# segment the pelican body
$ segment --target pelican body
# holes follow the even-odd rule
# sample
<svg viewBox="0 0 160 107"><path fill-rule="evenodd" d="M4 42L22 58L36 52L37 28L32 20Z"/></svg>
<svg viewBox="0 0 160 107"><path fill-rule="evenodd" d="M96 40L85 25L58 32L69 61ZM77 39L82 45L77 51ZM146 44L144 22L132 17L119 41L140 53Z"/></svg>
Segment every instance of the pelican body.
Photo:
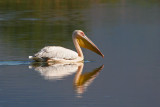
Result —
<svg viewBox="0 0 160 107"><path fill-rule="evenodd" d="M80 62L84 60L83 51L82 53L81 47L88 49L102 56L103 58L104 56L95 44L85 35L83 31L79 30L75 30L72 35L73 42L77 51L78 52L72 51L74 50L67 49L63 47L57 46L47 46L43 48L37 53L33 56L29 56L29 59L32 59L39 62L65 62L67 63Z"/></svg>

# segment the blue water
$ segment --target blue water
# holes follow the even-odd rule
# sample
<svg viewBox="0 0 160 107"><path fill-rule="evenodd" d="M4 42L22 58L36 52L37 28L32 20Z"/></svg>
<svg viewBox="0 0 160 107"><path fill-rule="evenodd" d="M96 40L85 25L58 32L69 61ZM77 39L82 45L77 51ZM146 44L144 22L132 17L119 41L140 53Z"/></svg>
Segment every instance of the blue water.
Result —
<svg viewBox="0 0 160 107"><path fill-rule="evenodd" d="M13 1L7 0L0 1L0 107L65 107L136 107L160 107L160 84L160 41L160 1L152 0L122 0L118 1L112 0L100 0L96 1L76 0L61 1L53 0L48 1L18 0ZM27 58L28 56L33 55L45 46L62 46L70 49L75 50L71 37L72 33L76 29L82 29L88 37L97 45L104 55L104 58L90 51L83 49L85 60L84 64L64 64L48 65L45 63L35 63ZM82 68L82 71L77 72Z"/></svg>
<svg viewBox="0 0 160 107"><path fill-rule="evenodd" d="M27 63L27 65L31 63L33 61L0 61L0 65L26 65Z"/></svg>

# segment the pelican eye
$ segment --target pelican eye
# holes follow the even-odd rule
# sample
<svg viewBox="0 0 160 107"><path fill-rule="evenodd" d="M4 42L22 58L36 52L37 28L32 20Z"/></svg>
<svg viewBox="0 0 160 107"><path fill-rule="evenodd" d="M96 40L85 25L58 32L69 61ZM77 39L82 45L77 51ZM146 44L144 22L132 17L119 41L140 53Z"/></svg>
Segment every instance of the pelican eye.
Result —
<svg viewBox="0 0 160 107"><path fill-rule="evenodd" d="M82 32L79 33L83 36L84 36L86 35Z"/></svg>

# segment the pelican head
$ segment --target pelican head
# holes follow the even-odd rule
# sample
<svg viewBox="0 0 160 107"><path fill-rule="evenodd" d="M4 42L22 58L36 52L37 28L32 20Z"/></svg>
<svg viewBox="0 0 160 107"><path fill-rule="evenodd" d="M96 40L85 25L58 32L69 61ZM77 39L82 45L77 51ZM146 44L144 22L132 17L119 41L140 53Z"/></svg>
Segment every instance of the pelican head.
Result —
<svg viewBox="0 0 160 107"><path fill-rule="evenodd" d="M73 41L75 45L76 46L77 44L75 43L78 43L80 47L88 49L98 54L103 57L104 57L104 56L98 48L85 34L82 30L76 30L73 32L72 39L73 37ZM77 46L76 48L79 53L79 51L78 50L80 49L77 49Z"/></svg>

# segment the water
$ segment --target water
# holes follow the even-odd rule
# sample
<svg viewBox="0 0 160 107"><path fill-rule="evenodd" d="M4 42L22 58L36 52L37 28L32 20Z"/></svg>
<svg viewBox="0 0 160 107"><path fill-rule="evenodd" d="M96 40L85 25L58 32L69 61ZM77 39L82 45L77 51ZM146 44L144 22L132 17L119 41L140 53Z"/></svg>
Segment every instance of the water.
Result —
<svg viewBox="0 0 160 107"><path fill-rule="evenodd" d="M12 106L19 107L33 107L37 106L42 107L49 107L53 106L60 107L66 106L69 107L104 107L108 106L113 107L159 107L160 105L159 98L160 100L160 56L160 41L160 2L155 0L128 0L130 1L122 0L107 0L91 1L79 0L75 1L71 0L65 1L49 1L15 0L13 1L5 0L0 2L0 107L8 107ZM84 49L85 63L77 65L53 65L49 66L45 63L34 63L28 59L28 56L32 55L45 46L52 45L62 46L70 49L75 50L71 37L72 32L76 29L82 29L90 39L97 45L104 55L106 57L102 58L94 53ZM81 67L81 71L77 69ZM60 71L56 71L56 69L60 69Z"/></svg>

